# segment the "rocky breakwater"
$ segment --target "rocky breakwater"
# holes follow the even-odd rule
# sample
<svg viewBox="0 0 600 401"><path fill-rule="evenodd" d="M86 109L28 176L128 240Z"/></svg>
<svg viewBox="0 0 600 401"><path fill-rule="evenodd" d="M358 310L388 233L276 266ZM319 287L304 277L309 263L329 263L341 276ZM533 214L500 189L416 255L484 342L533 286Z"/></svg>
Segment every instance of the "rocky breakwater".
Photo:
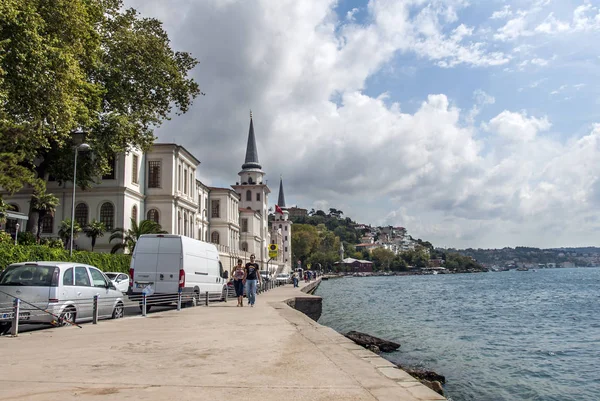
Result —
<svg viewBox="0 0 600 401"><path fill-rule="evenodd" d="M345 336L353 341L357 344L377 354L384 352L392 352L397 350L401 345L397 343L379 338L371 335L355 331L351 331L345 334ZM443 388L443 384L445 384L445 377L432 371L409 368L397 365L398 368L403 370L420 381L423 384L435 391L440 395L444 395Z"/></svg>

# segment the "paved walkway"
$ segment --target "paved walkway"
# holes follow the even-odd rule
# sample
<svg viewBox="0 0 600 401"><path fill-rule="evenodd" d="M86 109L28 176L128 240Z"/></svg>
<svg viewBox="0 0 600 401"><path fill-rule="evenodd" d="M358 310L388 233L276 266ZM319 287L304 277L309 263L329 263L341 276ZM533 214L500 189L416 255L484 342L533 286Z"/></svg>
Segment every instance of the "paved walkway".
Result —
<svg viewBox="0 0 600 401"><path fill-rule="evenodd" d="M285 401L300 400L443 400L443 398L385 360L355 344L331 329L320 325L281 301L304 294L289 285L259 295L255 308L237 308L235 300L210 306L176 310L113 321L100 321L98 325L85 324L82 329L72 327L51 329L22 334L17 338L0 337L0 350L3 362L0 377L0 400L236 400Z"/></svg>

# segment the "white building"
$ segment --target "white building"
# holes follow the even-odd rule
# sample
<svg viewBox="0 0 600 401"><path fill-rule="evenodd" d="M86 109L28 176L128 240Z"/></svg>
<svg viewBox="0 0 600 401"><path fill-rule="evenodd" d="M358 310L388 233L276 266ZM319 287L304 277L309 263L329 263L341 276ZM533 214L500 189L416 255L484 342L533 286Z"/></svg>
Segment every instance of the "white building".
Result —
<svg viewBox="0 0 600 401"><path fill-rule="evenodd" d="M265 175L259 163L253 124L251 116L245 161L239 174L239 181L230 188L208 187L195 178L200 161L180 145L165 143L154 144L149 152L145 153L135 149L123 154L116 155L111 172L102 177L100 182L85 190L77 188L75 200L75 219L82 228L94 219L103 222L109 231L118 227L126 230L131 228L131 218L137 222L146 219L157 221L167 233L184 235L200 240L214 243L218 246L224 266L234 267L238 256L247 261L252 253L264 269L269 258L267 248L272 236L281 244L279 256L274 260L278 271L289 271L291 266L291 223L286 218L279 223L283 229L270 232L268 221L268 197L270 190L266 184ZM58 197L60 203L54 215L45 217L42 226L42 237L58 237L60 222L71 217L72 192L73 188L71 182L61 184L49 178L46 191ZM0 192L4 200L12 206L13 211L28 214L32 192L32 188L25 188L13 196ZM109 243L110 231L97 239L95 251L109 252L116 243ZM81 233L74 243L77 249L91 249L91 240ZM10 218L3 228L14 234L16 221ZM280 196L284 196L281 185Z"/></svg>

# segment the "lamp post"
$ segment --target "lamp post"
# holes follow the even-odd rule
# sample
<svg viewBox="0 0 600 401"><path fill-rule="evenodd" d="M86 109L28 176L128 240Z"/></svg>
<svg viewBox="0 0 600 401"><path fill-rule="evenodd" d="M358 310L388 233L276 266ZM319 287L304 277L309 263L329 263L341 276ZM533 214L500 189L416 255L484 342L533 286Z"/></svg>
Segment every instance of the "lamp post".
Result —
<svg viewBox="0 0 600 401"><path fill-rule="evenodd" d="M72 256L73 246L74 224L75 201L76 185L76 177L77 161L78 151L80 150L85 151L91 149L90 145L86 144L87 143L83 143L75 147L74 166L73 190L72 199L71 221L70 236L70 248L69 255Z"/></svg>
<svg viewBox="0 0 600 401"><path fill-rule="evenodd" d="M15 228L16 228L15 233L15 245L19 244L18 243L18 239L19 227L20 227L19 223L16 223Z"/></svg>

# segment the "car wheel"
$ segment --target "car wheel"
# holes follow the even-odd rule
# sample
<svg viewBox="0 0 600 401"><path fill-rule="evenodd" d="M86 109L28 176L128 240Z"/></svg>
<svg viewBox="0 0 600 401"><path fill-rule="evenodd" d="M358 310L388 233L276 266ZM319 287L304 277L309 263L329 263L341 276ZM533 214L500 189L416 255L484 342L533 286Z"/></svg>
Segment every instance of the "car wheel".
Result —
<svg viewBox="0 0 600 401"><path fill-rule="evenodd" d="M119 302L115 307L113 311L112 318L115 319L119 319L123 317L124 315L124 308L123 304Z"/></svg>
<svg viewBox="0 0 600 401"><path fill-rule="evenodd" d="M64 310L60 317L59 326L64 327L72 324L75 323L76 317L76 310L72 307L68 307L68 308Z"/></svg>
<svg viewBox="0 0 600 401"><path fill-rule="evenodd" d="M9 334L12 326L12 324L8 322L2 322L4 323L0 323L0 336Z"/></svg>

